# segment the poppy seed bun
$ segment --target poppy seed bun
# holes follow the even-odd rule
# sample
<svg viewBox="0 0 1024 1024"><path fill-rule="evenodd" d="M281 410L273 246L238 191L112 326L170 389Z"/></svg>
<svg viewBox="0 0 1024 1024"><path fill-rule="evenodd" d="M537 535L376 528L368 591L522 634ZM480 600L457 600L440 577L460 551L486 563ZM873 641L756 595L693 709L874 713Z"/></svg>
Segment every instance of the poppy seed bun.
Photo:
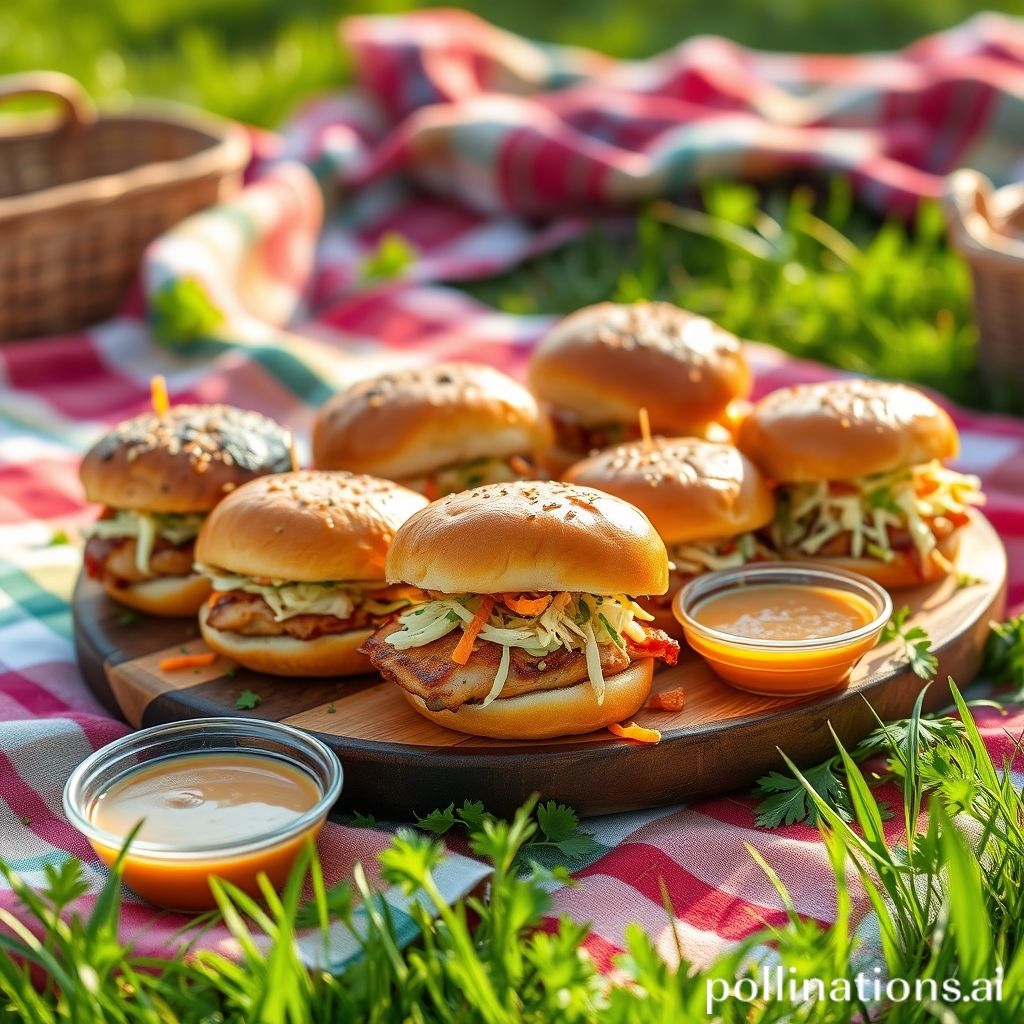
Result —
<svg viewBox="0 0 1024 1024"><path fill-rule="evenodd" d="M669 587L666 547L647 517L632 505L602 491L552 482L517 482L482 486L442 498L411 516L396 535L387 557L387 579L447 593L475 593L572 591L596 594L663 594Z"/></svg>
<svg viewBox="0 0 1024 1024"><path fill-rule="evenodd" d="M358 382L330 399L319 411L313 429L313 462L320 469L344 469L397 479L430 473L441 467L481 458L530 454L548 442L547 431L533 396L517 382L490 366L467 363L444 363L391 373Z"/></svg>
<svg viewBox="0 0 1024 1024"><path fill-rule="evenodd" d="M211 584L207 577L194 573L186 576L163 576L118 587L112 581L104 580L102 584L106 593L119 602L142 613L164 617L192 617L203 605L211 594Z"/></svg>
<svg viewBox="0 0 1024 1024"><path fill-rule="evenodd" d="M774 499L758 469L734 447L691 438L654 438L649 444L639 440L609 448L575 464L564 478L570 483L600 488L642 509L667 545L730 537L764 527L774 516Z"/></svg>
<svg viewBox="0 0 1024 1024"><path fill-rule="evenodd" d="M953 457L958 453L958 435L950 416L919 390L900 384L874 380L850 379L786 388L773 392L760 401L740 427L738 445L772 481L785 483L849 479Z"/></svg>
<svg viewBox="0 0 1024 1024"><path fill-rule="evenodd" d="M529 377L532 392L555 408L569 411L584 425L595 426L612 422L635 423L641 407L647 408L653 430L668 435L686 434L723 416L731 401L748 397L752 378L738 338L709 320L668 303L654 302L625 305L605 302L582 309L561 320L538 345L531 358Z"/></svg>
<svg viewBox="0 0 1024 1024"><path fill-rule="evenodd" d="M195 561L210 567L246 575L300 582L383 580L386 552L399 526L413 513L427 504L424 497L389 481L342 472L302 471L256 479L226 497L205 520L196 542Z"/></svg>
<svg viewBox="0 0 1024 1024"><path fill-rule="evenodd" d="M363 629L334 634L327 634L311 640L302 640L287 636L249 636L216 629L208 624L209 608L204 606L199 613L200 631L207 645L222 655L252 670L282 676L303 677L345 676L372 672L372 667L367 657L359 653L359 648L372 633L372 629Z"/></svg>
<svg viewBox="0 0 1024 1024"><path fill-rule="evenodd" d="M538 691L510 698L498 698L487 706L463 703L457 711L428 709L421 697L402 689L403 696L419 714L446 728L479 736L506 739L539 739L588 733L631 717L644 705L650 692L654 665L652 658L632 662L624 671L605 677L605 695L603 704L598 704L594 688L586 681L552 690Z"/></svg>
<svg viewBox="0 0 1024 1024"><path fill-rule="evenodd" d="M164 414L146 413L120 423L88 451L79 471L87 499L110 507L164 513L204 513L214 507L227 493L257 477L292 469L291 434L265 415L225 405L177 405Z"/></svg>

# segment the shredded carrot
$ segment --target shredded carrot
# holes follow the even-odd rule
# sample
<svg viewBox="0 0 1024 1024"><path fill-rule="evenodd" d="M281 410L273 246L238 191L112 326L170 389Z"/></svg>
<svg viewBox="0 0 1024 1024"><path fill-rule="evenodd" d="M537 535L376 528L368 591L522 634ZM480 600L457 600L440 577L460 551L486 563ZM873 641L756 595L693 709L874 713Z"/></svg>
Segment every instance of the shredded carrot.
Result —
<svg viewBox="0 0 1024 1024"><path fill-rule="evenodd" d="M156 375L151 378L151 401L154 412L158 415L161 416L167 413L170 407L166 381L163 375Z"/></svg>
<svg viewBox="0 0 1024 1024"><path fill-rule="evenodd" d="M436 478L435 476L427 476L424 481L423 492L428 501L435 501L439 496L439 490Z"/></svg>
<svg viewBox="0 0 1024 1024"><path fill-rule="evenodd" d="M218 655L214 652L204 652L204 653L180 655L162 659L159 664L159 670L166 672L177 671L189 668L210 666L216 659Z"/></svg>
<svg viewBox="0 0 1024 1024"><path fill-rule="evenodd" d="M483 597L480 605L471 621L463 627L463 634L455 648L452 655L452 660L459 664L466 665L472 652L474 642L490 615L494 604L494 596L487 595Z"/></svg>
<svg viewBox="0 0 1024 1024"><path fill-rule="evenodd" d="M683 710L684 706L685 692L684 687L680 686L675 688L653 694L648 702L647 707L656 710L677 712Z"/></svg>
<svg viewBox="0 0 1024 1024"><path fill-rule="evenodd" d="M213 591L207 601L207 607L212 608L223 595L222 593L217 591Z"/></svg>
<svg viewBox="0 0 1024 1024"><path fill-rule="evenodd" d="M617 723L613 723L608 726L609 731L619 738L634 740L643 743L656 744L660 742L661 734L658 730L645 728L637 725L634 721L627 726L623 726Z"/></svg>
<svg viewBox="0 0 1024 1024"><path fill-rule="evenodd" d="M516 473L522 476L527 477L532 476L533 470L530 464L526 459L519 455L512 455L506 460L509 467Z"/></svg>
<svg viewBox="0 0 1024 1024"><path fill-rule="evenodd" d="M529 598L521 594L514 594L505 593L503 597L504 602L508 608L521 615L528 616L536 616L541 614L552 601L552 594L546 594L536 598Z"/></svg>

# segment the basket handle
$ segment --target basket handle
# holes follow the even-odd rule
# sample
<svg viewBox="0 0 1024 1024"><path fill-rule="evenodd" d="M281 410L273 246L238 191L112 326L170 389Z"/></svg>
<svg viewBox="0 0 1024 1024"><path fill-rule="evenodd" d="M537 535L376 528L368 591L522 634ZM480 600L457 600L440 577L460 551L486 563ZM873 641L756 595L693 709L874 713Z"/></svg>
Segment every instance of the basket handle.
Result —
<svg viewBox="0 0 1024 1024"><path fill-rule="evenodd" d="M57 100L62 112L61 129L66 130L75 130L92 123L96 116L93 104L81 85L72 77L56 71L36 71L0 77L0 105L7 99L33 95L48 97Z"/></svg>

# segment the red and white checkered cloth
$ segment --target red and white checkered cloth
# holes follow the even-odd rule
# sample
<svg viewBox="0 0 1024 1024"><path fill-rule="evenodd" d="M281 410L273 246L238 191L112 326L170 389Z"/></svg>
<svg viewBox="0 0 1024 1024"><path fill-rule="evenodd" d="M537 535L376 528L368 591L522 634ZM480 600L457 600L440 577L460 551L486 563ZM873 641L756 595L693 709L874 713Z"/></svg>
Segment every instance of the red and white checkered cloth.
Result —
<svg viewBox="0 0 1024 1024"><path fill-rule="evenodd" d="M32 884L42 884L44 866L79 856L95 889L80 902L89 906L103 874L88 846L61 816L60 795L66 777L84 755L127 731L90 697L74 664L68 598L80 561L77 532L95 513L84 506L76 468L82 449L117 420L147 408L151 375L165 374L174 401L222 401L259 409L305 434L316 406L341 382L399 363L470 357L519 374L531 345L551 320L501 314L436 281L487 276L574 236L592 212L604 212L722 175L761 179L787 171L842 170L851 175L863 200L886 212L904 212L921 197L938 195L945 172L969 162L1002 182L1018 176L1024 113L1024 24L987 15L895 54L836 58L758 54L718 39L696 39L644 63L614 63L594 54L517 40L463 13L434 11L397 18L352 18L343 34L356 53L360 92L313 102L280 137L259 135L250 185L237 201L188 220L150 247L138 290L119 317L84 332L5 345L0 358L0 855ZM780 900L744 846L751 843L776 868L802 914L829 923L836 912L830 869L817 833L803 826L755 831L752 798L743 794L698 805L589 821L603 853L575 866L578 886L553 893L555 911L592 923L589 951L607 967L629 921L641 922L670 961L677 951L658 885L663 878L676 910L678 943L690 959L705 963L725 946L784 916ZM981 474L990 499L987 512L1009 548L1012 606L1024 602L1024 423L954 410L964 441L959 467ZM320 842L330 880L346 876L357 859L371 866L388 833L329 824ZM144 953L165 950L182 919L156 911L125 892L124 929ZM829 371L753 346L758 394L791 382L825 378ZM399 277L382 281L368 273L383 238L401 234L414 257ZM1024 708L1004 717L978 713L994 754L1010 753L1009 735L1024 729ZM479 881L477 863L455 854L445 865L441 888L452 899ZM863 896L855 904L867 951L875 946ZM214 930L203 942L228 949L226 933ZM0 906L24 913L0 884ZM340 963L353 951L342 943L333 953Z"/></svg>

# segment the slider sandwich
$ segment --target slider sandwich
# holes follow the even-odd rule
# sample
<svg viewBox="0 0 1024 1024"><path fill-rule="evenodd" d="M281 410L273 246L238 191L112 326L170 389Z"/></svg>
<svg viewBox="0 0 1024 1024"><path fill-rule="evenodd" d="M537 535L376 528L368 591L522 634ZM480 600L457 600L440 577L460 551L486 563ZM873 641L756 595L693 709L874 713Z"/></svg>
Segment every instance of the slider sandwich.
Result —
<svg viewBox="0 0 1024 1024"><path fill-rule="evenodd" d="M535 453L548 442L548 428L532 395L513 379L487 365L458 362L393 372L358 382L330 399L319 412L313 428L313 459L318 469L343 469L391 479L426 495L430 499L488 483L535 477Z"/></svg>
<svg viewBox="0 0 1024 1024"><path fill-rule="evenodd" d="M389 481L342 472L301 471L260 479L238 489L216 508L203 525L196 544L197 566L214 590L200 614L200 630L210 648L253 670L288 676L323 676L356 674L370 670L369 661L357 650L368 637L401 610L424 597L413 587L385 583L385 556L396 531L409 516L426 505L424 497Z"/></svg>
<svg viewBox="0 0 1024 1024"><path fill-rule="evenodd" d="M773 520L775 504L771 491L756 466L733 446L691 438L655 438L618 445L600 452L572 466L565 477L571 483L601 489L635 505L650 519L667 546L671 571L669 589L665 595L649 597L639 602L655 616L656 625L670 632L680 631L670 609L677 590L696 575L776 558L758 533Z"/></svg>
<svg viewBox="0 0 1024 1024"><path fill-rule="evenodd" d="M399 686L410 705L423 716L451 729L488 737L529 739L586 733L634 715L647 699L656 660L675 663L679 644L649 624L652 617L637 603L636 596L665 593L669 581L665 546L648 519L634 506L598 490L555 483L516 482L481 487L443 498L414 514L396 535L387 559L387 579L427 591L430 599L388 623L363 645L375 668Z"/></svg>
<svg viewBox="0 0 1024 1024"><path fill-rule="evenodd" d="M950 416L923 393L904 384L852 379L787 388L774 392L759 402L741 427L738 444L770 480L777 483L777 511L772 530L774 545L785 558L828 561L868 576L887 587L907 587L951 574L963 528L970 520L971 508L984 502L978 478L950 470L942 463L958 453L958 434Z"/></svg>
<svg viewBox="0 0 1024 1024"><path fill-rule="evenodd" d="M87 499L105 506L98 520L86 530L85 567L89 576L100 581L107 593L125 605L157 616L194 616L210 592L209 581L193 570L194 541L207 515L228 494L255 478L292 469L292 439L289 432L264 415L224 405L178 405L159 413L147 413L121 423L88 451L79 470Z"/></svg>
<svg viewBox="0 0 1024 1024"><path fill-rule="evenodd" d="M729 442L735 418L751 389L751 376L739 339L706 318L664 302L645 302L627 305L606 302L581 309L559 322L535 348L529 368L529 385L551 420L555 444L545 453L544 466L555 475L594 451L640 437L639 410L647 408L653 433L668 436L695 436Z"/></svg>

